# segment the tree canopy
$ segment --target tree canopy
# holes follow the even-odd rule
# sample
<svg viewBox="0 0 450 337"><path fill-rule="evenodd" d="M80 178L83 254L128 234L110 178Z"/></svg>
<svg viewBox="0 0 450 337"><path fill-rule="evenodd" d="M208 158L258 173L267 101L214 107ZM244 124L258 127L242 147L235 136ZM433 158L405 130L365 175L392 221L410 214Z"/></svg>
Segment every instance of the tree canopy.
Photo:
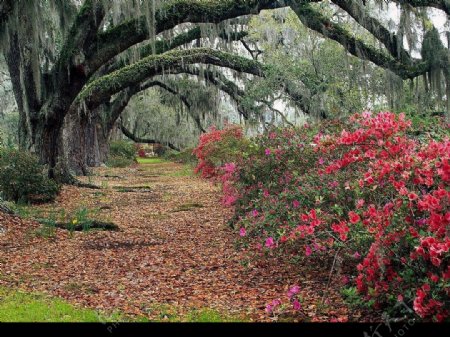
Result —
<svg viewBox="0 0 450 337"><path fill-rule="evenodd" d="M220 116L223 105L213 103L225 98L231 102L238 117L264 125L278 121L292 124L291 115L304 114L319 118L348 113L363 108L381 106L384 99L393 108L406 97L425 110L450 110L448 102L450 75L448 41L450 37L448 29L435 26L436 15L444 18L450 14L450 5L448 0L409 1L397 0L346 1L292 0L171 0L109 1L95 0L75 1L45 0L7 1L0 3L1 51L5 58L19 114L19 142L21 147L34 151L49 168L50 176L70 180L69 166L77 170L86 164L90 134L87 130L95 123L101 127L106 143L112 128L119 122L139 139L146 134L167 143L189 143L188 138L176 139L176 128L182 114L196 126L187 133L201 132ZM132 98L150 90L154 100L148 113L120 118ZM77 165L68 165L69 158L78 158ZM164 114L176 123L166 123ZM209 99L200 99L203 93L208 93ZM80 143L75 139L86 139Z"/></svg>

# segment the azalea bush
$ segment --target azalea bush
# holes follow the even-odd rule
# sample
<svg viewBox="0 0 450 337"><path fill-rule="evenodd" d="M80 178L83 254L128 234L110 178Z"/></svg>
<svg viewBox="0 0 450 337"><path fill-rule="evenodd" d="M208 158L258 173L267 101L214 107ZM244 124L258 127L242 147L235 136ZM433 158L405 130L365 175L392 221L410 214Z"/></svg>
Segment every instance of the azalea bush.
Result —
<svg viewBox="0 0 450 337"><path fill-rule="evenodd" d="M234 206L235 214L231 221L240 235L245 246L262 251L275 251L281 254L297 254L312 258L318 255L340 256L353 260L355 267L351 280L365 303L379 309L384 308L402 314L399 302L409 303L417 315L426 320L448 320L449 306L448 302L450 273L449 260L450 240L448 234L450 222L450 145L448 125L440 123L439 138L427 133L417 136L411 129L411 122L402 115L383 112L375 115L368 113L352 115L347 122L332 121L296 129L275 129L252 140L253 151L246 156L221 163L216 159L210 159L208 151L201 151L204 166L213 168L206 177L214 176L223 182L225 204ZM206 135L206 145L215 154L220 153L220 137ZM268 311L272 312L280 304L269 304ZM295 308L299 308L298 299L291 301Z"/></svg>
<svg viewBox="0 0 450 337"><path fill-rule="evenodd" d="M143 145L141 144L135 144L135 152L136 152L138 157L141 158L146 158L147 156L147 154Z"/></svg>
<svg viewBox="0 0 450 337"><path fill-rule="evenodd" d="M220 130L214 127L210 128L209 132L202 134L200 137L199 145L193 150L193 154L197 157L198 164L195 170L196 173L200 173L203 178L216 178L221 175L222 167L227 163L232 163L238 161L243 155L247 149L248 142L244 137L242 127L235 125L227 125L224 129Z"/></svg>

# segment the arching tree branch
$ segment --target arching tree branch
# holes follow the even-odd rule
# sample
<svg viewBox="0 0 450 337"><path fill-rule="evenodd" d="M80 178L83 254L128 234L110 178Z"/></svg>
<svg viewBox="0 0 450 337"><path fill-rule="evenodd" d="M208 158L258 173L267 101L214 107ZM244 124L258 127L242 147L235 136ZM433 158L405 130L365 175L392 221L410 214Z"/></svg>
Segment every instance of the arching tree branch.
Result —
<svg viewBox="0 0 450 337"><path fill-rule="evenodd" d="M193 119L201 132L205 132L205 130L202 126L199 117L193 115L190 109L191 105L186 97L180 94L175 90L170 87L166 84L160 81L153 80L145 82L141 85L137 85L128 88L124 90L117 95L112 102L105 103L105 109L102 109L106 114L105 118L102 118L105 124L105 129L110 130L112 129L133 96L143 91L156 86L160 87L174 95L180 98L180 99L186 106L190 115Z"/></svg>
<svg viewBox="0 0 450 337"><path fill-rule="evenodd" d="M291 7L305 26L320 33L326 37L336 41L346 48L347 51L359 58L368 60L379 66L390 70L399 76L404 79L414 78L424 73L428 70L429 66L427 62L422 62L412 65L407 65L392 57L367 45L362 41L356 38L339 25L332 22L323 15L315 10L308 4L297 4L301 1L297 1Z"/></svg>
<svg viewBox="0 0 450 337"><path fill-rule="evenodd" d="M157 34L169 30L182 23L218 23L228 19L251 14L256 14L265 9L270 9L284 7L288 1L278 0L212 0L206 1L184 0L171 0L165 2L163 6L155 13L155 33ZM147 39L149 35L147 27L147 20L143 17L123 23L105 32L99 34L97 39L92 45L89 55L89 59L97 65L98 63L103 64L112 58L130 47Z"/></svg>
<svg viewBox="0 0 450 337"><path fill-rule="evenodd" d="M229 68L237 71L259 76L263 75L264 67L258 62L227 53L207 48L195 48L197 49L171 51L161 55L156 55L147 57L130 66L121 69L109 75L103 77L94 81L83 90L78 97L78 101L84 101L89 108L92 109L109 100L109 97L128 87L133 86L147 79L165 72L170 72L170 69L185 65L199 63L209 64Z"/></svg>
<svg viewBox="0 0 450 337"><path fill-rule="evenodd" d="M151 55L158 55L182 46L201 38L202 36L202 32L200 27L195 27L176 36L172 39L166 39L158 40L152 43L142 46L139 51L140 58L144 58ZM218 33L219 38L229 41L238 41L248 36L248 32L244 31L236 32L228 32L223 30ZM125 58L122 58L104 67L104 68L100 73L100 75L108 74L130 64L129 60Z"/></svg>
<svg viewBox="0 0 450 337"><path fill-rule="evenodd" d="M122 132L125 136L131 140L132 140L137 143L154 144L164 144L168 146L170 148L176 151L180 151L180 149L172 144L170 143L166 143L162 142L152 139L141 138L137 136L125 127L122 120L120 120L120 127Z"/></svg>
<svg viewBox="0 0 450 337"><path fill-rule="evenodd" d="M395 2L401 4L405 4L414 7L433 7L442 10L448 15L450 15L450 1L446 0L392 0Z"/></svg>
<svg viewBox="0 0 450 337"><path fill-rule="evenodd" d="M359 1L353 0L331 0L337 5L349 14L357 22L366 29L385 46L388 52L395 58L406 64L410 65L416 62L402 46L403 41L394 33L392 33L386 28L376 19L372 17L365 12L365 8L361 5Z"/></svg>
<svg viewBox="0 0 450 337"><path fill-rule="evenodd" d="M200 117L193 114L191 108L191 104L186 96L178 92L177 91L161 81L154 80L145 84L145 86L157 86L165 90L173 95L178 97L183 103L187 108L189 114L196 124L198 128L201 132L206 132L206 131L201 124Z"/></svg>

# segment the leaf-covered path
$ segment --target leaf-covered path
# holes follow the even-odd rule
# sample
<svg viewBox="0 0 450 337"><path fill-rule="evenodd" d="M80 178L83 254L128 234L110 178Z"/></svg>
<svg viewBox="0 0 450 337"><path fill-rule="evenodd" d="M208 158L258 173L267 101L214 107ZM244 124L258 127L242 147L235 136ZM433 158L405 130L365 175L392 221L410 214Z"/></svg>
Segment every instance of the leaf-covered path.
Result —
<svg viewBox="0 0 450 337"><path fill-rule="evenodd" d="M38 235L41 225L32 221L25 221L0 214L0 223L7 231L0 235L0 285L12 286L62 297L73 303L104 311L118 310L128 315L144 315L152 319L161 319L161 306L169 306L181 316L193 308L211 308L225 314L260 321L271 320L264 311L266 304L276 298L285 299L287 285L299 284L302 290L304 312L308 320L323 321L346 319L348 312L339 295L340 284L336 279L326 295L326 305L320 305L328 279L328 269L318 265L302 268L294 264L279 263L270 258L256 262L235 248L236 234L225 224L229 211L221 206L219 188L190 174L186 167L179 164L163 162L122 169L99 169L89 181L103 187L99 190L65 186L56 203L37 207L42 214L70 214L83 207L94 211L95 217L116 223L121 229L115 232L95 231L69 233L58 228L52 238Z"/></svg>

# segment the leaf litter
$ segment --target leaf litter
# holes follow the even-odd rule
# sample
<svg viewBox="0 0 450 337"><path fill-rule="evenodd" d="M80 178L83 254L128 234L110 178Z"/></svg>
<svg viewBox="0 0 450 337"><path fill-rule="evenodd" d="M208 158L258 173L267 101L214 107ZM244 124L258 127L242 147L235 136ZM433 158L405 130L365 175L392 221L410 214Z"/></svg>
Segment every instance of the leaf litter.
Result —
<svg viewBox="0 0 450 337"><path fill-rule="evenodd" d="M81 207L98 210L95 216L105 221L111 221L119 226L119 231L102 231L72 232L56 228L53 237L35 235L42 226L38 222L0 213L0 226L4 229L0 235L0 285L14 287L61 297L72 303L102 311L118 311L131 316L145 316L159 321L161 315L154 308L160 305L174 306L180 317L194 309L206 308L251 321L274 321L265 311L266 304L277 298L285 299L288 285L298 284L301 288L303 315L289 315L277 318L293 321L329 321L364 320L360 312L350 311L340 295L341 285L337 281L324 293L327 286L329 269L322 267L320 261L313 263L300 262L293 264L272 256L256 259L249 259L248 253L236 249L237 234L226 224L232 210L221 207L220 188L195 176L173 174L186 168L179 164L165 162L156 164L146 164L124 169L98 168L88 182L103 186L101 191L66 185L54 203L32 207L44 213L73 212ZM324 294L327 300L323 305Z"/></svg>

